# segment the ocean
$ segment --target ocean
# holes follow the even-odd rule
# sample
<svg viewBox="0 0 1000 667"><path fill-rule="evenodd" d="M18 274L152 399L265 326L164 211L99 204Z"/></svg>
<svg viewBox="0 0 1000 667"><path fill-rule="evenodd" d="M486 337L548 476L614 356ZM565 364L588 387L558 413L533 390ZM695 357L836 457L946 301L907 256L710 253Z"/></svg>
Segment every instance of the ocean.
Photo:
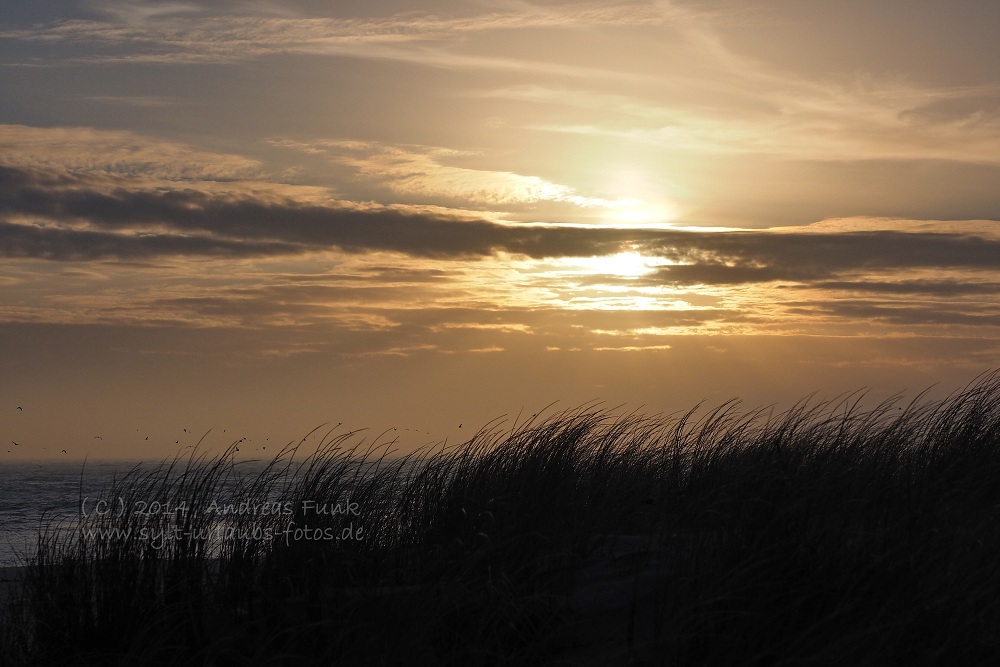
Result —
<svg viewBox="0 0 1000 667"><path fill-rule="evenodd" d="M116 474L120 476L135 466L135 462L89 462L85 464L78 462L17 462L0 464L0 567L23 565L25 556L34 550L42 526L61 524L70 528L81 514L81 500L97 501L110 485Z"/></svg>
<svg viewBox="0 0 1000 667"><path fill-rule="evenodd" d="M143 472L159 468L159 462L78 462L21 462L0 464L0 567L25 565L25 558L35 552L40 531L48 526L71 532L77 526L81 516L104 507L111 511L117 511L115 498L110 497L109 490L116 477L120 479L138 464ZM243 462L239 467L242 474L254 474L265 465L258 462ZM156 503L159 499L137 499L142 506L130 508L157 512ZM231 502L232 498L220 497L219 502ZM221 492L224 497L227 485L220 485Z"/></svg>
<svg viewBox="0 0 1000 667"><path fill-rule="evenodd" d="M102 511L112 513L121 511L120 500L111 496L110 490L115 479L120 479L140 464L140 473L156 471L162 465L158 462L76 462L21 462L0 464L0 567L26 565L25 559L35 553L41 530L58 528L69 535L78 526L82 516ZM247 460L235 464L229 480L214 486L218 504L238 503L241 499L237 491L237 480L256 477L271 461ZM129 511L147 512L154 515L165 512L172 513L178 509L170 505L171 498L143 498L130 498ZM228 526L224 513L220 511L220 519L214 524L215 528ZM186 462L180 461L178 467L183 468ZM172 478L180 471L176 467ZM294 467L288 472L294 474Z"/></svg>

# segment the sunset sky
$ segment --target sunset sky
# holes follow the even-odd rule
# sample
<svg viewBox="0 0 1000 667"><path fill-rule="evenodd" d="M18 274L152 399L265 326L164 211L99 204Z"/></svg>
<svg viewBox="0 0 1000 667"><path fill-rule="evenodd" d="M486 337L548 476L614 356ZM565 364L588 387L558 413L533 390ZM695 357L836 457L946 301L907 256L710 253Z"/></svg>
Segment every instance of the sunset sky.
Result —
<svg viewBox="0 0 1000 667"><path fill-rule="evenodd" d="M875 399L937 383L947 392L1000 364L1000 9L996 0L684 0L652 2L265 0L160 2L9 0L0 13L0 457L163 458L205 435L213 448L246 436L245 453L270 451L324 423L400 438L400 447L459 441L493 418L602 402L605 407L666 414L739 396L747 408L869 387Z"/></svg>

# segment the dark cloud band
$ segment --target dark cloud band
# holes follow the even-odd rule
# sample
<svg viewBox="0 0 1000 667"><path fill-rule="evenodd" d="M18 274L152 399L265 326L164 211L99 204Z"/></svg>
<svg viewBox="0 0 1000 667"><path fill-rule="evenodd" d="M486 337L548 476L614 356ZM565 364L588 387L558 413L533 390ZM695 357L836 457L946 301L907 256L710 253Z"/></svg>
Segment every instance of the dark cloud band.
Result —
<svg viewBox="0 0 1000 667"><path fill-rule="evenodd" d="M642 280L656 284L738 284L780 281L832 281L842 274L920 268L943 269L1000 269L1000 240L966 234L891 231L807 232L734 231L720 232L500 224L401 207L319 205L291 200L263 201L250 195L214 194L183 187L168 190L130 189L127 182L0 166L0 214L8 219L0 225L0 253L6 257L34 257L55 260L150 257L160 255L256 256L299 253L336 249L351 253L386 251L437 259L488 257L503 252L535 258L586 257L613 254L627 248L677 262ZM12 223L13 219L59 224L55 227Z"/></svg>

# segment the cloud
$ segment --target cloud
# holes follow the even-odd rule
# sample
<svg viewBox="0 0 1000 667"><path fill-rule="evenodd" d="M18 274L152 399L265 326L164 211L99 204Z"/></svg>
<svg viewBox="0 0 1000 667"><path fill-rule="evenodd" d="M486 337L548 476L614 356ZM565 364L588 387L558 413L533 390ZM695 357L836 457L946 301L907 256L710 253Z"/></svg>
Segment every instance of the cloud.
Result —
<svg viewBox="0 0 1000 667"><path fill-rule="evenodd" d="M648 281L685 284L728 285L755 283L763 283L781 280L803 281L815 278L816 271L805 271L801 269L791 269L778 266L760 266L748 265L744 259L739 259L741 263L732 265L714 261L681 264L658 270L653 279Z"/></svg>
<svg viewBox="0 0 1000 667"><path fill-rule="evenodd" d="M59 261L87 261L105 259L139 260L165 256L196 256L232 258L290 254L298 250L292 245L274 242L235 241L198 235L156 234L130 234L14 224L0 220L0 259L32 258Z"/></svg>
<svg viewBox="0 0 1000 667"><path fill-rule="evenodd" d="M671 345L648 345L646 346L619 346L621 347L606 346L594 347L593 350L598 352L605 351L630 352L649 351L661 351L673 349Z"/></svg>
<svg viewBox="0 0 1000 667"><path fill-rule="evenodd" d="M71 42L129 50L91 56L92 60L104 61L181 62L235 62L267 55L283 53L349 55L404 58L404 52L378 48L447 39L480 32L522 29L657 25L666 21L672 12L641 4L580 4L570 7L525 6L518 11L497 12L464 16L444 16L408 13L381 18L294 18L252 15L207 15L188 5L172 4L162 9L150 6L138 8L117 2L106 9L113 21L69 20L42 26L1 31L0 39L48 43ZM408 49L411 57L420 55L419 51Z"/></svg>
<svg viewBox="0 0 1000 667"><path fill-rule="evenodd" d="M580 195L574 188L537 177L508 172L467 168L446 164L447 159L467 157L473 153L435 147L408 145L402 146L359 141L317 140L308 142L274 139L269 144L323 156L333 162L348 165L369 181L377 181L394 192L410 196L440 198L467 204L480 204L492 206L529 203L544 201L564 202L584 208L599 207L612 209L622 206L622 201Z"/></svg>
<svg viewBox="0 0 1000 667"><path fill-rule="evenodd" d="M690 12L672 16L670 39L661 38L653 48L659 57L643 61L656 64L655 80L624 94L622 88L571 87L534 80L465 94L546 106L547 116L525 124L530 130L556 133L715 155L762 155L805 160L956 160L997 165L1000 153L1000 85L990 76L975 84L922 83L889 76L880 77L851 71L830 72L828 66L810 77L755 57L753 53L740 51L721 35L718 17ZM646 43L640 38L620 46L625 53L637 52ZM618 66L619 71L633 75L654 73ZM662 61L686 63L684 67L660 66Z"/></svg>
<svg viewBox="0 0 1000 667"><path fill-rule="evenodd" d="M886 231L825 232L787 231L702 232L551 225L506 225L407 207L334 201L324 204L255 197L252 192L219 194L192 189L129 189L126 182L0 166L0 212L9 221L3 228L6 251L24 256L65 257L74 234L79 234L81 255L136 257L135 246L142 234L160 234L140 243L146 248L162 247L164 252L196 251L236 253L244 246L247 256L284 251L293 254L334 249L355 253L386 251L422 257L490 257L502 252L539 259L549 257L587 257L614 254L626 247L682 265L658 270L656 280L679 283L700 281L721 284L783 280L829 279L844 272L924 268L995 269L1000 250L1000 239L949 233L945 224L936 232ZM65 226L61 231L27 227L32 221ZM176 244L165 242L170 235L192 237Z"/></svg>
<svg viewBox="0 0 1000 667"><path fill-rule="evenodd" d="M87 101L110 105L118 105L139 108L163 108L178 107L184 104L181 100L173 98L161 96L119 95L88 95L79 98Z"/></svg>
<svg viewBox="0 0 1000 667"><path fill-rule="evenodd" d="M104 1L94 3L95 9L111 17L117 23L123 23L129 25L139 25L146 24L153 20L190 14L201 14L201 9L197 4L172 2L147 3L143 2L120 2Z"/></svg>
<svg viewBox="0 0 1000 667"><path fill-rule="evenodd" d="M1000 89L995 83L972 87L928 89L887 83L856 87L835 83L818 84L772 75L762 87L748 89L733 80L729 103L698 104L698 98L712 96L710 90L733 75L722 71L703 81L679 75L669 88L676 92L658 99L532 86L515 87L484 93L484 97L525 100L590 111L591 120L580 122L578 111L573 122L555 120L527 124L528 129L718 155L768 155L791 159L838 161L886 159L919 160L956 160L995 165L1000 159L1000 117L996 104ZM609 110L619 117L609 121Z"/></svg>
<svg viewBox="0 0 1000 667"><path fill-rule="evenodd" d="M0 163L53 172L100 174L135 177L142 176L167 180L253 180L263 178L269 174L261 162L242 156L212 152L177 143L153 139L125 131L100 130L84 127L65 127L43 128L9 124L0 126L0 143L4 147ZM143 98L157 100L162 98Z"/></svg>
<svg viewBox="0 0 1000 667"><path fill-rule="evenodd" d="M701 280L721 284L783 280L816 280L847 272L861 271L910 270L919 268L996 270L996 253L1000 251L1000 239L949 232L946 222L933 232L906 232L904 224L897 230L838 232L810 232L806 226L793 231L774 232L769 230L710 233L648 240L648 251L658 256L666 257L687 266L663 268L657 272L658 279L684 282Z"/></svg>
<svg viewBox="0 0 1000 667"><path fill-rule="evenodd" d="M982 327L1000 327L1000 311L994 303L977 305L963 302L961 310L950 308L945 304L937 303L912 305L880 302L868 300L843 300L812 304L789 308L789 313L813 317L820 315L828 315L841 319L909 327L916 325L952 325Z"/></svg>
<svg viewBox="0 0 1000 667"><path fill-rule="evenodd" d="M995 87L983 86L953 90L949 94L937 96L903 111L900 115L902 120L910 122L920 122L945 123L970 126L979 126L1000 123L1000 91Z"/></svg>
<svg viewBox="0 0 1000 667"><path fill-rule="evenodd" d="M296 351L331 350L330 331L338 331L336 349L345 354L414 354L421 350L513 350L521 346L591 349L604 346L597 331L619 331L621 348L656 348L665 334L747 332L849 333L862 320L870 330L903 330L906 326L984 328L997 327L997 311L987 303L1000 295L1000 222L839 218L802 226L765 229L624 228L595 225L506 223L469 209L337 200L325 189L255 179L267 176L256 161L146 139L127 133L104 133L78 128L45 130L0 127L12 149L0 158L0 255L19 288L4 304L3 316L11 321L109 321L251 328L263 331L294 323L304 326ZM492 179L504 174L456 167L472 156L425 146L327 142L312 147L326 157L347 156L388 181L412 175L411 199L424 190L439 199L451 187L457 202L475 195L477 178ZM88 292L66 293L63 283L31 260L59 263L88 262L108 278ZM614 263L588 260L608 256L633 256L647 271L618 275Z"/></svg>
<svg viewBox="0 0 1000 667"><path fill-rule="evenodd" d="M957 280L933 280L919 279L890 282L857 280L851 281L818 281L802 286L807 288L828 291L864 292L878 294L907 296L916 295L928 295L938 297L956 297L976 295L1000 295L1000 282L974 282L977 278L973 276L961 281Z"/></svg>
<svg viewBox="0 0 1000 667"><path fill-rule="evenodd" d="M990 79L974 85L928 85L849 72L808 76L777 67L736 48L721 28L733 11L714 13L669 3L521 5L517 10L466 15L415 13L360 18L280 17L269 11L172 3L160 6L111 3L106 7L111 21L67 21L0 32L0 38L28 43L69 44L76 50L69 58L62 50L49 62L236 63L272 55L289 54L392 60L436 68L514 72L531 78L498 89L471 94L557 106L559 112L522 124L525 128L719 155L764 155L811 160L937 159L996 164L1000 153L1000 85ZM469 36L508 31L554 32L553 42L569 29L658 28L653 43L641 29L611 38L613 57L592 60L586 51L571 60L548 53L528 59L521 40L509 40L481 48L469 48ZM583 89L545 85L546 76L585 82ZM593 90L596 78L613 83L615 92ZM684 67L662 67L662 61L685 63ZM619 92L631 81L632 96Z"/></svg>

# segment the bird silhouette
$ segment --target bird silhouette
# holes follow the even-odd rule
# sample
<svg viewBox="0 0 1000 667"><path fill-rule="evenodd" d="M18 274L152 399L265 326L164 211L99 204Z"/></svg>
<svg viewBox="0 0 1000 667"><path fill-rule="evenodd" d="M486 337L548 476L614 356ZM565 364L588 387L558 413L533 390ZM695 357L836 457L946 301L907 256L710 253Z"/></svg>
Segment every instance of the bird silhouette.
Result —
<svg viewBox="0 0 1000 667"><path fill-rule="evenodd" d="M11 442L16 446L20 446L20 443L18 443L14 441Z"/></svg>
<svg viewBox="0 0 1000 667"><path fill-rule="evenodd" d="M17 406L17 410L19 411L23 411L23 408L21 406Z"/></svg>
<svg viewBox="0 0 1000 667"><path fill-rule="evenodd" d="M67 450L65 449L61 449L62 453L67 454L68 454Z"/></svg>
<svg viewBox="0 0 1000 667"><path fill-rule="evenodd" d="M94 436L94 439L99 439L103 440L104 439L100 436Z"/></svg>

